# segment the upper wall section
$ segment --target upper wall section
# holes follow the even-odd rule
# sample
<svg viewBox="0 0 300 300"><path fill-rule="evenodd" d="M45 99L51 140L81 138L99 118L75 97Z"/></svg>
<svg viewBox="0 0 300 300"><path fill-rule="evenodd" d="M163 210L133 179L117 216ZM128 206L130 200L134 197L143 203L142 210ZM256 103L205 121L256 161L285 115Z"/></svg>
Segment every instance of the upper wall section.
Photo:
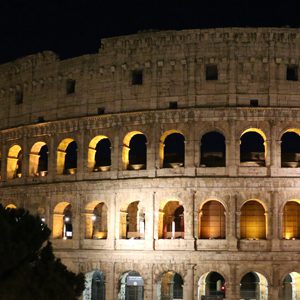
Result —
<svg viewBox="0 0 300 300"><path fill-rule="evenodd" d="M103 39L99 53L65 60L61 60L52 52L48 51L16 60L0 66L0 129L31 123L107 113L174 108L210 106L275 106L300 107L299 55L300 51L300 29L276 28L226 28L216 29L151 32L144 32L132 35Z"/></svg>

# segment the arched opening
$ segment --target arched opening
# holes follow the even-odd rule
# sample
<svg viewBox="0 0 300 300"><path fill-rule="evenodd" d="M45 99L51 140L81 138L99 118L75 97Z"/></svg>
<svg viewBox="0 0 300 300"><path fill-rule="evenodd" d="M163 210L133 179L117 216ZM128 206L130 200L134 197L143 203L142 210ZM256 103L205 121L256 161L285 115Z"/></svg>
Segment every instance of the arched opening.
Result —
<svg viewBox="0 0 300 300"><path fill-rule="evenodd" d="M284 205L283 214L283 238L286 239L299 239L300 237L300 204L296 201L289 201Z"/></svg>
<svg viewBox="0 0 300 300"><path fill-rule="evenodd" d="M300 137L298 133L298 129L296 133L296 131L289 131L284 133L281 138L281 167L283 167L294 168L299 167L300 153Z"/></svg>
<svg viewBox="0 0 300 300"><path fill-rule="evenodd" d="M32 146L29 157L29 175L32 176L46 176L48 171L48 148L45 142L37 142Z"/></svg>
<svg viewBox="0 0 300 300"><path fill-rule="evenodd" d="M209 132L205 134L204 134L201 140L201 150L200 165L204 167L224 167L226 163L226 155L225 138L221 133L215 132Z"/></svg>
<svg viewBox="0 0 300 300"><path fill-rule="evenodd" d="M122 152L123 166L124 170L137 170L146 169L147 157L147 141L146 136L142 133L138 131L134 131L129 133L125 136L125 137L123 141L123 154Z"/></svg>
<svg viewBox="0 0 300 300"><path fill-rule="evenodd" d="M161 278L160 283L158 286L158 299L161 300L179 300L183 299L183 285L184 283L182 278L180 274L177 273L172 271L168 271L163 274Z"/></svg>
<svg viewBox="0 0 300 300"><path fill-rule="evenodd" d="M85 238L88 239L106 239L107 237L107 206L102 202L103 203L95 202L91 202L93 203L89 203L86 207L85 232Z"/></svg>
<svg viewBox="0 0 300 300"><path fill-rule="evenodd" d="M7 179L11 179L18 178L22 177L22 162L23 158L22 151L21 147L19 145L15 145L11 147L8 152L7 163Z"/></svg>
<svg viewBox="0 0 300 300"><path fill-rule="evenodd" d="M69 138L65 139L59 144L57 152L57 174L59 175L63 174L67 175L71 175L76 173L77 165L77 144L73 139Z"/></svg>
<svg viewBox="0 0 300 300"><path fill-rule="evenodd" d="M136 201L129 204L126 211L121 211L120 214L120 239L144 239L145 233L145 214L144 209L139 207L139 201Z"/></svg>
<svg viewBox="0 0 300 300"><path fill-rule="evenodd" d="M93 172L104 171L108 171L110 170L111 162L111 143L109 139L105 136L99 135L101 136L97 136L92 139L89 145L88 154L88 168L90 172L95 171Z"/></svg>
<svg viewBox="0 0 300 300"><path fill-rule="evenodd" d="M201 276L198 283L198 300L220 300L225 299L225 281L222 275L216 272L210 272Z"/></svg>
<svg viewBox="0 0 300 300"><path fill-rule="evenodd" d="M6 204L5 209L17 209L17 206L14 204L11 203L7 205Z"/></svg>
<svg viewBox="0 0 300 300"><path fill-rule="evenodd" d="M72 205L67 202L59 202L54 209L53 218L53 238L56 239L72 239L73 235L72 216Z"/></svg>
<svg viewBox="0 0 300 300"><path fill-rule="evenodd" d="M199 239L226 239L226 219L224 206L218 201L213 200L205 203L199 213Z"/></svg>
<svg viewBox="0 0 300 300"><path fill-rule="evenodd" d="M123 274L120 279L120 288L118 298L120 300L143 300L144 298L144 281L140 274L138 272L134 271L130 271Z"/></svg>
<svg viewBox="0 0 300 300"><path fill-rule="evenodd" d="M267 279L261 274L257 272L250 272L246 274L245 274L242 279L240 285L240 299L249 300L267 300L268 298L268 286Z"/></svg>
<svg viewBox="0 0 300 300"><path fill-rule="evenodd" d="M159 228L159 238L166 239L184 238L184 209L182 205L180 205L178 201L169 201L164 207L163 211L160 213Z"/></svg>
<svg viewBox="0 0 300 300"><path fill-rule="evenodd" d="M97 271L92 271L94 272L87 273L85 276L85 289L83 293L83 300L104 300L106 299L105 294L105 278L103 272Z"/></svg>
<svg viewBox="0 0 300 300"><path fill-rule="evenodd" d="M266 239L266 220L265 209L258 201L252 200L247 202L241 207L240 230L240 235L241 239L249 239L251 240Z"/></svg>
<svg viewBox="0 0 300 300"><path fill-rule="evenodd" d="M185 139L183 135L181 133L173 131L169 131L164 134L161 139L160 146L161 167L166 168L172 168L183 167L185 163Z"/></svg>
<svg viewBox="0 0 300 300"><path fill-rule="evenodd" d="M240 161L243 165L250 166L265 166L265 159L266 153L265 144L266 140L265 136L261 130L255 129L249 129L244 132L241 136L240 141Z"/></svg>
<svg viewBox="0 0 300 300"><path fill-rule="evenodd" d="M291 272L284 278L282 286L281 286L279 299L282 300L299 300L300 298L300 274L296 272Z"/></svg>

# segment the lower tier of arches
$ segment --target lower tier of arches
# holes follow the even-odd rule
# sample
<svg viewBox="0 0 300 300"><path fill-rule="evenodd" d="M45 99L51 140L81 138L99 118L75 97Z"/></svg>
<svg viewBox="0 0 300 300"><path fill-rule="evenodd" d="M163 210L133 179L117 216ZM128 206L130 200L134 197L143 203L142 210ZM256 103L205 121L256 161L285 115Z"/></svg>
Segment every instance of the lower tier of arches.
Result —
<svg viewBox="0 0 300 300"><path fill-rule="evenodd" d="M70 268L77 272L81 270L86 276L86 287L81 300L98 300L102 299L111 300L221 300L227 299L234 300L298 300L300 295L300 269L299 265L300 257L299 253L292 253L288 256L281 252L264 254L257 252L246 253L234 252L228 253L209 251L199 253L175 251L162 251L158 253L149 251L88 251L68 252L60 251L56 252Z"/></svg>

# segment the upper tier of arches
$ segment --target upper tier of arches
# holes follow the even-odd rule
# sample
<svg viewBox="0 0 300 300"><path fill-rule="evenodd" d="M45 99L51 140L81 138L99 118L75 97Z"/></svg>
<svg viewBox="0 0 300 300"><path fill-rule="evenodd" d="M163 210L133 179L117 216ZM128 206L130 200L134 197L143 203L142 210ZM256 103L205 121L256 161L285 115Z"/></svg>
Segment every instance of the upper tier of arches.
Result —
<svg viewBox="0 0 300 300"><path fill-rule="evenodd" d="M5 152L0 156L1 166L1 179L10 181L22 177L46 177L49 172L52 176L71 175L82 173L90 174L97 173L110 173L110 171L130 171L137 176L145 176L142 172L136 173L132 171L146 171L154 169L160 169L164 172L173 172L184 175L183 170L197 167L199 175L206 175L215 174L216 170L220 176L228 175L229 167L239 167L240 175L246 175L245 170L250 172L249 175L267 176L266 167L271 167L289 171L296 170L300 167L300 128L285 128L275 137L271 137L269 132L260 128L248 126L249 127L239 129L235 139L229 138L227 132L215 128L207 129L193 136L185 129L169 129L162 132L159 138L148 130L130 130L117 140L111 133L106 132L84 138L84 140L71 133L60 140L58 136L54 139L42 137L36 138L32 145L13 142L8 143Z"/></svg>

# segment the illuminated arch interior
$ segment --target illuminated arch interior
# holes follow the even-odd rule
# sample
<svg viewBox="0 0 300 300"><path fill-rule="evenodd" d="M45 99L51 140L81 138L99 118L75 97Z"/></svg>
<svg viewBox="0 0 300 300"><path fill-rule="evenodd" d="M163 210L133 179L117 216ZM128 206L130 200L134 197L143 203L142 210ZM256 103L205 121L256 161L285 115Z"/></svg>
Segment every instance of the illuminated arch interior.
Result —
<svg viewBox="0 0 300 300"><path fill-rule="evenodd" d="M11 147L8 152L7 163L7 179L9 179L18 178L22 176L22 150L20 146L19 145L15 145Z"/></svg>
<svg viewBox="0 0 300 300"><path fill-rule="evenodd" d="M76 173L77 165L77 143L71 138L66 138L60 143L57 149L57 174L59 175L64 174L69 175L74 174Z"/></svg>
<svg viewBox="0 0 300 300"><path fill-rule="evenodd" d="M265 162L266 158L267 150L266 136L263 131L257 128L249 128L242 133L240 139L240 162L248 166L265 166Z"/></svg>
<svg viewBox="0 0 300 300"><path fill-rule="evenodd" d="M169 130L162 135L160 141L160 167L167 168L175 168L184 166L185 160L185 140L184 135L180 132L176 130Z"/></svg>
<svg viewBox="0 0 300 300"><path fill-rule="evenodd" d="M85 238L88 239L106 239L107 237L107 206L102 202L95 201L90 203L86 206L85 223Z"/></svg>
<svg viewBox="0 0 300 300"><path fill-rule="evenodd" d="M300 166L299 164L300 158L300 133L299 129L291 128L293 129L289 129L282 135L281 140L281 167L295 168Z"/></svg>
<svg viewBox="0 0 300 300"><path fill-rule="evenodd" d="M145 215L144 208L140 207L140 205L139 201L136 201L129 204L126 211L121 211L120 214L120 238L123 239L144 239L145 235Z"/></svg>
<svg viewBox="0 0 300 300"><path fill-rule="evenodd" d="M46 176L48 171L48 148L45 142L43 142L39 141L34 144L31 149L29 157L29 175L32 176Z"/></svg>
<svg viewBox="0 0 300 300"><path fill-rule="evenodd" d="M202 136L200 146L201 144L200 150L201 148L200 155L200 165L204 167L224 167L226 163L226 155L225 138L221 133L214 131L206 133Z"/></svg>
<svg viewBox="0 0 300 300"><path fill-rule="evenodd" d="M207 273L202 275L199 280L198 283L198 300L201 300L205 297L214 297L217 299L225 299L225 281L222 275L216 272L209 272Z"/></svg>
<svg viewBox="0 0 300 300"><path fill-rule="evenodd" d="M60 202L55 206L53 216L53 237L54 239L58 239L62 238L65 239L72 239L73 235L72 222L72 207L70 203L68 202Z"/></svg>
<svg viewBox="0 0 300 300"><path fill-rule="evenodd" d="M261 274L257 272L250 272L246 274L245 274L241 280L240 287L240 299L244 299L268 300L268 283L266 277Z"/></svg>
<svg viewBox="0 0 300 300"><path fill-rule="evenodd" d="M6 204L5 209L17 209L17 206L14 204L11 203L7 205Z"/></svg>
<svg viewBox="0 0 300 300"><path fill-rule="evenodd" d="M199 213L199 226L200 224L199 233L199 238L204 239L224 239L226 234L226 222L225 211L224 207L219 201L212 200L205 203L202 207Z"/></svg>
<svg viewBox="0 0 300 300"><path fill-rule="evenodd" d="M147 157L147 141L146 137L142 132L138 131L132 131L127 134L124 139L123 142L122 156L123 168L125 170L135 170L146 169Z"/></svg>
<svg viewBox="0 0 300 300"><path fill-rule="evenodd" d="M111 162L111 143L108 137L103 135L99 135L99 136L94 137L91 141L89 145L88 154L88 169L90 172L93 171L97 172L98 171L106 171L110 170Z"/></svg>
<svg viewBox="0 0 300 300"><path fill-rule="evenodd" d="M163 274L159 283L158 288L158 299L164 300L165 299L183 299L183 285L184 283L182 278L180 274L177 273L172 271L168 271Z"/></svg>
<svg viewBox="0 0 300 300"><path fill-rule="evenodd" d="M300 205L299 200L292 200L294 201L289 201L284 205L283 212L283 238L288 239L299 239L300 237Z"/></svg>
<svg viewBox="0 0 300 300"><path fill-rule="evenodd" d="M184 238L184 209L182 205L180 205L178 201L169 201L169 203L168 201L161 212L160 210L159 221L159 238L163 239L167 239Z"/></svg>
<svg viewBox="0 0 300 300"><path fill-rule="evenodd" d="M241 209L240 228L240 237L243 239L266 239L266 221L265 210L263 206L259 202L254 200L250 200L243 205Z"/></svg>

